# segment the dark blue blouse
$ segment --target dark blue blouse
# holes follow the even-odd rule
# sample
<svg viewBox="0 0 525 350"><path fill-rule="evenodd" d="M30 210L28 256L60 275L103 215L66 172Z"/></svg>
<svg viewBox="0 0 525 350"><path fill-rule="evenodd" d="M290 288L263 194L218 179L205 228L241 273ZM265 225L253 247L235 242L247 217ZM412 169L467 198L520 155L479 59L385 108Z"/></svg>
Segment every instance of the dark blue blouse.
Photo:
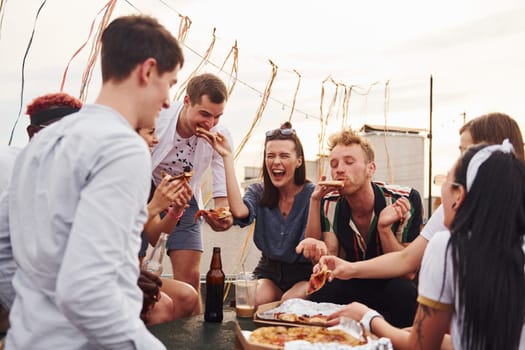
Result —
<svg viewBox="0 0 525 350"><path fill-rule="evenodd" d="M249 186L243 198L243 200L249 209L249 216L243 219L235 219L233 223L242 227L249 225L255 220L254 243L263 254L267 257L274 260L290 263L299 262L308 262L302 255L295 252L295 248L304 237L308 214L310 198L315 186L313 183L306 183L301 191L295 197L291 211L285 219L278 208L259 207L258 203L262 195L263 189L263 183L257 183Z"/></svg>

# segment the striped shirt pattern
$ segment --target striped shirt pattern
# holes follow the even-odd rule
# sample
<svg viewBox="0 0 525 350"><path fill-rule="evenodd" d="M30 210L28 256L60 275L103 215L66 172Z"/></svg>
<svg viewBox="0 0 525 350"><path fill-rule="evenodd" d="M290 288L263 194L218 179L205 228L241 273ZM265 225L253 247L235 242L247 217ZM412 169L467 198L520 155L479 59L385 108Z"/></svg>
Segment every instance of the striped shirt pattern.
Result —
<svg viewBox="0 0 525 350"><path fill-rule="evenodd" d="M371 221L368 235L362 235L353 221L351 215L351 210L346 199L337 192L328 193L323 199L321 207L321 221L322 231L335 233L348 261L356 261L368 259L384 254L377 229L377 222L380 212L386 207L402 197L407 197L411 203L411 207L404 219L393 224L392 230L398 241L402 243L408 243L415 239L419 234L422 223L422 204L420 195L416 190L409 187L387 184L383 182L375 181L371 183L375 194L374 211Z"/></svg>

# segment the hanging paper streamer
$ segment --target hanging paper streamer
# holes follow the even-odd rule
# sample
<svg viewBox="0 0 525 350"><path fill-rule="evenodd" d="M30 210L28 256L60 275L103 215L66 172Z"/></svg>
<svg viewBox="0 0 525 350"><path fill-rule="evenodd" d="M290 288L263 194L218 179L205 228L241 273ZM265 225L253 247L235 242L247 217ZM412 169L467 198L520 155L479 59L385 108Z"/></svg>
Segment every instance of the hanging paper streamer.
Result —
<svg viewBox="0 0 525 350"><path fill-rule="evenodd" d="M249 130L241 142L235 153L234 159L237 159L247 142L251 136L265 109L270 95L273 83L277 74L278 67L270 59L269 61L272 66L272 75L267 85L261 100L259 107Z"/></svg>

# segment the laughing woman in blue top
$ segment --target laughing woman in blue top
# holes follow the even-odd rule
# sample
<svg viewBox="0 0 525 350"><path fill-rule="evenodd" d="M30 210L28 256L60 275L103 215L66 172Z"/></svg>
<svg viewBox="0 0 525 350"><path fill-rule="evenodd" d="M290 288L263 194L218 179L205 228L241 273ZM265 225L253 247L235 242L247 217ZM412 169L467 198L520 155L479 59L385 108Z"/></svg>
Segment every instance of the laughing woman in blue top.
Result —
<svg viewBox="0 0 525 350"><path fill-rule="evenodd" d="M242 227L252 224L255 219L254 239L255 245L263 252L260 260L254 271L259 281L257 289L256 304L258 305L282 299L304 296L304 286L302 290L295 287L298 282L308 280L312 270L312 263L295 252L295 246L303 239L307 220L310 196L315 186L306 179L306 170L302 145L290 123L286 122L280 128L268 131L265 139L263 167L263 182L250 185L242 198L235 174L234 157L225 139L221 134L202 134L223 158L225 167L228 199L231 211L235 219L233 223Z"/></svg>

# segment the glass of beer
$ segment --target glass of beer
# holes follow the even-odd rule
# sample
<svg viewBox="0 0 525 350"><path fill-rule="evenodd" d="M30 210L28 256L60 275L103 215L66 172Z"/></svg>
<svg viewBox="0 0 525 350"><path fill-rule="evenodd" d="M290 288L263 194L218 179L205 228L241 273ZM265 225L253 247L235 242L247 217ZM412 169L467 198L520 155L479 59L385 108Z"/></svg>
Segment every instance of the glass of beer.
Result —
<svg viewBox="0 0 525 350"><path fill-rule="evenodd" d="M253 273L243 272L236 275L235 286L235 299L236 311L237 317L253 317L255 310L255 299L257 283L257 278Z"/></svg>

